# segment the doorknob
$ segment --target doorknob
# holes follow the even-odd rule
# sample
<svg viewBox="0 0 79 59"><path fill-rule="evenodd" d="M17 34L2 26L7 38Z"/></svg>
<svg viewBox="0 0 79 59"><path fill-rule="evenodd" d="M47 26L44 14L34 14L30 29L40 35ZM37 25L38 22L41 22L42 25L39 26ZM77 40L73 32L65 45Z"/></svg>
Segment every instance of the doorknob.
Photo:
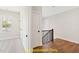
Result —
<svg viewBox="0 0 79 59"><path fill-rule="evenodd" d="M28 37L28 35L25 36Z"/></svg>
<svg viewBox="0 0 79 59"><path fill-rule="evenodd" d="M37 31L40 32L40 30Z"/></svg>

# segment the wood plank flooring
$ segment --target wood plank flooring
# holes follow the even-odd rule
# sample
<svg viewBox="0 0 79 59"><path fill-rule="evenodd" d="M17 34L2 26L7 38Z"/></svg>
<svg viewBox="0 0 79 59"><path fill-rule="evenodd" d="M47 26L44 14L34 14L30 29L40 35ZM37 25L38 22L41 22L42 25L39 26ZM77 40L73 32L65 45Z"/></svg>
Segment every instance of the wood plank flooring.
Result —
<svg viewBox="0 0 79 59"><path fill-rule="evenodd" d="M57 39L54 40L56 41L51 41L47 43L42 46L35 47L33 50L34 53L79 53L79 44L72 42L61 39L57 38Z"/></svg>

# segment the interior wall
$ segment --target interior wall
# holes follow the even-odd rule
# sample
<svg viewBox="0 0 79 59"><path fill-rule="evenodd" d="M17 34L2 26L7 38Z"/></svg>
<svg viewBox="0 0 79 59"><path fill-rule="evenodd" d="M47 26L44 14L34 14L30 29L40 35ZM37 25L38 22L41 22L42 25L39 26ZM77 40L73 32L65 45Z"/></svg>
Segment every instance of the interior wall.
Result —
<svg viewBox="0 0 79 59"><path fill-rule="evenodd" d="M42 15L43 17L47 17L53 15L67 11L75 8L78 8L78 6L43 6L42 9Z"/></svg>
<svg viewBox="0 0 79 59"><path fill-rule="evenodd" d="M55 38L63 38L70 41L78 42L79 44L79 35L78 37L79 31L79 8L76 8L65 12L54 15L52 15L48 17L44 18L44 25L47 25L49 23L49 26L48 27L44 27L44 29L47 28L49 29L52 28L54 29L54 34ZM48 22L46 22L47 20Z"/></svg>

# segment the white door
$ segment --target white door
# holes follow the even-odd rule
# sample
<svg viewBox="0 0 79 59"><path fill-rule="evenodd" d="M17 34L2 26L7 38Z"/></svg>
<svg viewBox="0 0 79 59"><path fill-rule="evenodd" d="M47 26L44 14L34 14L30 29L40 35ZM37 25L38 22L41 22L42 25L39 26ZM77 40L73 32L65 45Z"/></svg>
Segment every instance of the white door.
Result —
<svg viewBox="0 0 79 59"><path fill-rule="evenodd" d="M43 45L42 44L42 39L41 30L41 26L42 14L42 8L38 6L33 6L32 9L32 21L31 26L32 24L31 28L32 27L31 31L32 33L32 38L31 45L32 43L32 48L39 46Z"/></svg>
<svg viewBox="0 0 79 59"><path fill-rule="evenodd" d="M31 7L22 7L21 10L20 14L20 18L21 22L20 21L21 31L21 39L26 53L27 52L31 52L31 44L30 46L31 42L30 44L31 39L29 38L31 38L30 33L30 28L31 30L30 26L31 14Z"/></svg>

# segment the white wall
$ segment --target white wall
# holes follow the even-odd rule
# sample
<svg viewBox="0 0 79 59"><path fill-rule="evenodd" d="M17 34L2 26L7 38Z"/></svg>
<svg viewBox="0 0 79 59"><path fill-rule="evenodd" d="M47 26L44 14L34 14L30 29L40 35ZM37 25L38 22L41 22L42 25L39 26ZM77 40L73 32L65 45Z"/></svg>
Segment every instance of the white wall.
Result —
<svg viewBox="0 0 79 59"><path fill-rule="evenodd" d="M25 7L17 6L0 6L0 9L10 11L16 12L20 12L22 8L23 8Z"/></svg>
<svg viewBox="0 0 79 59"><path fill-rule="evenodd" d="M79 44L79 8L76 8L65 12L54 15L50 16L51 17L44 18L44 20L45 24L43 25L45 25L49 23L49 28L47 29L52 28L54 29L54 32L55 38L63 38L70 41L78 42ZM47 23L45 22L48 21ZM46 28L46 27L45 26L45 28Z"/></svg>
<svg viewBox="0 0 79 59"><path fill-rule="evenodd" d="M42 9L42 16L44 17L48 17L52 15L59 14L59 13L67 11L78 7L79 6L43 6Z"/></svg>

